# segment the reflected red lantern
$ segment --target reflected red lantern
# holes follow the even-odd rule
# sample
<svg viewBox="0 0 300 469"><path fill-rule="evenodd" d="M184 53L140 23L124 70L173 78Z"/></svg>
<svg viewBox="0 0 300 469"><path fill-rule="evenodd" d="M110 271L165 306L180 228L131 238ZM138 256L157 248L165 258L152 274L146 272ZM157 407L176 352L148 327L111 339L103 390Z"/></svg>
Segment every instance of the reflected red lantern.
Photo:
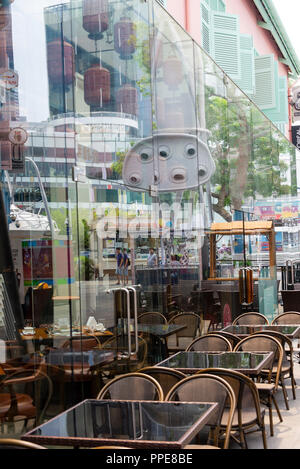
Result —
<svg viewBox="0 0 300 469"><path fill-rule="evenodd" d="M73 46L69 43L65 41L63 43L59 40L51 41L47 46L47 59L49 79L52 85L58 86L63 84L70 85L73 81L75 77L75 56Z"/></svg>
<svg viewBox="0 0 300 469"><path fill-rule="evenodd" d="M6 32L2 31L0 31L0 68L7 69L9 64L7 52Z"/></svg>
<svg viewBox="0 0 300 469"><path fill-rule="evenodd" d="M5 27L9 25L10 21L10 13L9 8L5 7L1 7L0 10L0 30L4 29Z"/></svg>
<svg viewBox="0 0 300 469"><path fill-rule="evenodd" d="M109 25L108 4L108 0L84 0L83 5L83 28L88 32L91 39L101 39L104 35L102 33L107 30Z"/></svg>
<svg viewBox="0 0 300 469"><path fill-rule="evenodd" d="M115 49L120 55L121 59L128 59L132 58L132 54L136 51L136 27L134 23L130 21L130 18L122 17L120 22L116 23L114 27L114 45Z"/></svg>
<svg viewBox="0 0 300 469"><path fill-rule="evenodd" d="M177 88L177 87L183 80L183 69L181 60L180 60L175 56L171 56L164 62L163 67L163 75L164 81L169 87L170 88Z"/></svg>
<svg viewBox="0 0 300 469"><path fill-rule="evenodd" d="M110 72L105 68L101 67L101 65L94 65L85 72L84 77L84 98L86 103L91 106L96 107L102 107L104 102L105 103L109 102L111 97L110 90Z"/></svg>
<svg viewBox="0 0 300 469"><path fill-rule="evenodd" d="M137 89L133 87L129 84L125 84L123 87L118 90L116 94L117 110L119 112L129 114L136 116L138 115L138 94Z"/></svg>

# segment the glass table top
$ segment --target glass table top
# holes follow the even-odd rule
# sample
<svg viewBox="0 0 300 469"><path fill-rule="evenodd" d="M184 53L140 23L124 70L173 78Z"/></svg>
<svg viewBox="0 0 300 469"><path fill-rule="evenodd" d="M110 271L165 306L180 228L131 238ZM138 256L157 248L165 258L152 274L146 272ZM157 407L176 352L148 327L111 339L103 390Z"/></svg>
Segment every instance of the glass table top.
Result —
<svg viewBox="0 0 300 469"><path fill-rule="evenodd" d="M272 331L276 331L289 336L294 337L299 335L300 331L300 325L238 325L234 326L232 325L224 328L223 331L231 333L237 335L248 335L255 332L260 331L268 330Z"/></svg>
<svg viewBox="0 0 300 469"><path fill-rule="evenodd" d="M169 368L185 370L193 370L211 368L221 368L244 371L251 370L255 370L272 355L267 353L239 352L222 352L218 353L194 352L180 352L165 360L156 366L170 367Z"/></svg>
<svg viewBox="0 0 300 469"><path fill-rule="evenodd" d="M172 324L168 325L164 324L138 324L138 331L152 334L160 336L167 336L180 331L184 329L187 326L183 325L178 325Z"/></svg>
<svg viewBox="0 0 300 469"><path fill-rule="evenodd" d="M217 407L217 403L191 403L138 401L86 400L75 407L59 415L46 423L26 434L23 439L31 441L39 437L52 438L56 441L67 439L85 439L134 441L177 442L185 439L185 435L190 433L194 426L198 429L202 420L203 427L211 414Z"/></svg>

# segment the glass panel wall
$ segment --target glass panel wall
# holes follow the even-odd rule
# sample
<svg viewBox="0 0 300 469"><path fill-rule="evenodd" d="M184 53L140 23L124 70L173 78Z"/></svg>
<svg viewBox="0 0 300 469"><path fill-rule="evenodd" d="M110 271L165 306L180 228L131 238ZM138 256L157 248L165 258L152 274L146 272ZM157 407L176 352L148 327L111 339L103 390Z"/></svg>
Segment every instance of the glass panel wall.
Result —
<svg viewBox="0 0 300 469"><path fill-rule="evenodd" d="M1 393L6 392L5 380L16 372L16 386L22 387L17 379L25 373L32 377L34 402L27 412L33 425L88 397L96 397L103 384L112 377L160 362L171 352L186 348L198 334L224 327L245 311L259 311L271 320L278 312L278 291L295 283L285 263L297 260L299 250L297 186L295 172L295 149L228 77L156 1L119 0L16 0L4 7L7 20L0 31L1 89L1 163L4 201L7 211L9 238L7 265L1 266ZM3 418L4 431L14 434L23 431L19 424L12 427L11 421L20 419L19 410L10 406ZM8 135L12 128L18 133L13 144Z"/></svg>

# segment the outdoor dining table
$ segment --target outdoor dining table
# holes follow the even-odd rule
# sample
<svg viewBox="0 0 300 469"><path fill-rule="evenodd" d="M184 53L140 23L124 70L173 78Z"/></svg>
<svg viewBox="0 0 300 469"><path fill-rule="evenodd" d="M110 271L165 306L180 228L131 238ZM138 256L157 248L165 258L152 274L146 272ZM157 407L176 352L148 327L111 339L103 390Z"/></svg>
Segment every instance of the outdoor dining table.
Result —
<svg viewBox="0 0 300 469"><path fill-rule="evenodd" d="M22 438L23 440L45 445L81 447L94 447L106 445L123 446L140 449L181 449L190 442L205 425L217 410L219 403L189 403L179 402L92 400L88 399L62 413L45 423L25 434Z"/></svg>
<svg viewBox="0 0 300 469"><path fill-rule="evenodd" d="M91 371L97 368L113 361L115 357L115 352L111 351L100 350L78 351L73 351L61 349L59 350L51 350L45 357L45 363L50 365L61 366L66 366L70 367L75 366L79 364L84 365L88 365Z"/></svg>
<svg viewBox="0 0 300 469"><path fill-rule="evenodd" d="M179 352L167 359L157 364L156 366L171 368L182 372L185 374L196 374L200 369L215 368L223 368L237 371L250 376L258 376L261 372L270 362L273 358L273 352L264 353L246 352L202 352L191 351L187 352Z"/></svg>
<svg viewBox="0 0 300 469"><path fill-rule="evenodd" d="M261 331L270 331L279 332L285 335L292 340L296 338L300 337L300 325L235 325L230 325L221 330L236 335L242 339L256 332Z"/></svg>
<svg viewBox="0 0 300 469"><path fill-rule="evenodd" d="M169 353L168 351L167 338L185 329L187 327L184 325L168 324L138 324L138 332L149 334L153 338L149 352L148 357L149 364L154 364L168 357Z"/></svg>

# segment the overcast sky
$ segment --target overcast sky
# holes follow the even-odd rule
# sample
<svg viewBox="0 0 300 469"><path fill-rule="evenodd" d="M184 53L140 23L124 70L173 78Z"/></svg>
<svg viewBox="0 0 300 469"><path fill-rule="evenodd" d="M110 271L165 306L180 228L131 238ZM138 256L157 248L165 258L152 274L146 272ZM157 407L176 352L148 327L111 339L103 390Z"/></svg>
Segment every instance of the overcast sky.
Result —
<svg viewBox="0 0 300 469"><path fill-rule="evenodd" d="M300 38L299 29L300 7L300 0L273 0L273 3L279 15L287 33L300 61Z"/></svg>

